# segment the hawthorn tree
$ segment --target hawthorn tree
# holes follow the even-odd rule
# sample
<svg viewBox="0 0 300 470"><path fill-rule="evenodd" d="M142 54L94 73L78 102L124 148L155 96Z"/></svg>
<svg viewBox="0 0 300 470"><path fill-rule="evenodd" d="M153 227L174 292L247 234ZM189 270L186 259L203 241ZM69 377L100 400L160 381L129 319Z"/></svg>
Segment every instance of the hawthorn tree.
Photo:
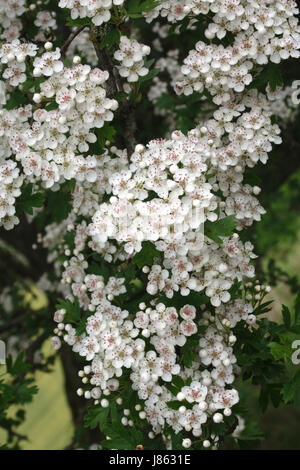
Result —
<svg viewBox="0 0 300 470"><path fill-rule="evenodd" d="M6 374L0 381L0 425L8 433L3 448L21 448L24 437L17 430L25 418L24 405L33 400L38 392L35 371L51 372L56 355L60 355L66 379L66 391L76 429L70 448L87 448L92 444L107 449L222 449L229 438L243 449L256 444L262 434L244 419L245 407L238 397L241 380L249 380L260 389L260 404L263 412L269 404L292 403L298 395L300 380L299 369L289 373L294 338L300 333L300 296L296 298L294 312L283 306L283 324L268 320L272 302L267 295L279 279L288 283L295 294L299 289L298 281L272 263L268 272L262 270L263 249L258 260L254 243L261 244L257 224L266 211L259 199L270 209L280 187L298 171L298 62L300 43L297 3L291 0L79 0L0 0L1 35L0 44L0 154L1 296L0 337L7 347ZM50 336L54 352L46 356L40 348ZM42 292L46 301L33 303L32 297Z"/></svg>

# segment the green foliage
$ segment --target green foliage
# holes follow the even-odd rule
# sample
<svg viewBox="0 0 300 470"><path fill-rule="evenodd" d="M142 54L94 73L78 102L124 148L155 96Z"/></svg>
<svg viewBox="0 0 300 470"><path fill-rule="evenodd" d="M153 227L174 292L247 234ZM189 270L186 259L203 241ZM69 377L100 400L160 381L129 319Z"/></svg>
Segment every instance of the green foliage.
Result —
<svg viewBox="0 0 300 470"><path fill-rule="evenodd" d="M6 103L5 107L7 110L11 110L14 108L22 106L27 104L28 100L27 96L22 92L19 90L14 90L14 93L12 93Z"/></svg>
<svg viewBox="0 0 300 470"><path fill-rule="evenodd" d="M172 114L172 118L175 122L175 128L182 131L185 134L194 127L196 116L199 116L199 111L201 104L202 94L195 92L191 95L187 96L176 96L173 90L171 93L163 94L156 100L155 105L160 109L168 110Z"/></svg>
<svg viewBox="0 0 300 470"><path fill-rule="evenodd" d="M100 48L105 48L110 49L114 46L119 44L121 36L121 33L119 29L114 28L114 29L109 30L104 36L101 42L100 43Z"/></svg>
<svg viewBox="0 0 300 470"><path fill-rule="evenodd" d="M37 77L33 78L29 78L24 82L22 87L24 92L27 92L31 90L32 89L35 91L33 92L38 92L40 89L40 85L44 80L44 78L42 77Z"/></svg>
<svg viewBox="0 0 300 470"><path fill-rule="evenodd" d="M231 215L218 220L215 222L206 221L204 228L206 237L207 236L218 244L222 243L222 237L230 237L234 232L238 224L234 216L235 215Z"/></svg>
<svg viewBox="0 0 300 470"><path fill-rule="evenodd" d="M121 419L116 406L115 402L111 402L109 407L110 415L110 422L103 423L101 427L101 431L110 439L101 441L101 445L107 449L133 450L137 449L135 448L144 441L144 437L141 431L135 427L130 428L130 433L121 423Z"/></svg>
<svg viewBox="0 0 300 470"><path fill-rule="evenodd" d="M95 154L98 155L103 151L105 147L106 141L108 141L112 143L114 142L114 137L116 133L116 129L112 126L106 122L105 122L102 128L98 129L95 130L95 132L97 139L96 143L90 144L90 152Z"/></svg>
<svg viewBox="0 0 300 470"><path fill-rule="evenodd" d="M50 220L58 223L66 219L71 209L71 194L62 190L58 192L49 191L47 195L47 201L45 211L46 215L48 215Z"/></svg>
<svg viewBox="0 0 300 470"><path fill-rule="evenodd" d="M161 254L155 247L152 243L148 241L144 241L143 243L142 241L142 250L134 256L132 262L140 268L141 268L146 265L150 265L153 264L153 260L156 258L160 258Z"/></svg>
<svg viewBox="0 0 300 470"><path fill-rule="evenodd" d="M139 78L139 82L142 83L146 82L147 81L151 80L160 73L160 69L155 68L151 70L150 70L147 75ZM145 63L145 66L148 67L148 65L149 64Z"/></svg>
<svg viewBox="0 0 300 470"><path fill-rule="evenodd" d="M9 449L20 449L20 443L27 437L20 434L17 430L24 420L26 415L24 409L19 407L32 401L34 397L38 392L38 388L32 377L27 377L31 369L31 365L25 362L23 353L19 353L14 361L10 355L7 359L7 368L5 378L0 380L0 427L6 431L7 435L6 444L2 443L4 448ZM13 406L15 410L13 418L8 412L11 406ZM4 366L0 367L0 371L3 371Z"/></svg>
<svg viewBox="0 0 300 470"><path fill-rule="evenodd" d="M58 299L58 303L56 305L56 310L65 309L66 313L64 317L64 321L68 323L75 323L79 322L80 318L80 308L78 298L76 297L73 303L69 300Z"/></svg>
<svg viewBox="0 0 300 470"><path fill-rule="evenodd" d="M196 341L198 340L191 337L189 338L188 338L185 344L182 348L181 350L182 358L184 364L187 368L191 367L192 364L195 358L195 353L192 347L196 347L200 341Z"/></svg>
<svg viewBox="0 0 300 470"><path fill-rule="evenodd" d="M88 411L84 418L85 427L92 429L94 429L97 427L103 428L101 427L106 423L108 416L109 412L109 408L104 408L100 405L93 405L88 408Z"/></svg>
<svg viewBox="0 0 300 470"><path fill-rule="evenodd" d="M249 88L259 88L264 86L269 85L273 92L277 87L283 86L283 78L281 65L270 62L269 64L265 66L258 76L257 75L251 84Z"/></svg>
<svg viewBox="0 0 300 470"><path fill-rule="evenodd" d="M247 422L245 429L242 431L237 440L239 447L243 450L249 450L256 446L261 440L265 438L265 434L261 431L257 423L253 422Z"/></svg>
<svg viewBox="0 0 300 470"><path fill-rule="evenodd" d="M284 403L292 403L295 399L299 393L300 389L300 370L298 370L289 382L285 383L281 389L281 393Z"/></svg>
<svg viewBox="0 0 300 470"><path fill-rule="evenodd" d="M31 369L30 364L26 363L24 360L24 353L20 351L14 362L12 356L9 356L6 361L7 371L8 374L18 376L16 375L25 374Z"/></svg>
<svg viewBox="0 0 300 470"><path fill-rule="evenodd" d="M43 206L45 199L44 193L40 192L33 193L33 184L29 183L22 188L22 192L16 203L16 212L19 216L23 212L28 213L26 214L33 215L33 208L39 208Z"/></svg>
<svg viewBox="0 0 300 470"><path fill-rule="evenodd" d="M272 354L275 359L278 360L283 359L287 364L290 360L292 351L292 340L286 336L282 335L279 335L279 337L280 343L276 342L273 342L269 343L269 346Z"/></svg>
<svg viewBox="0 0 300 470"><path fill-rule="evenodd" d="M127 11L128 16L131 18L139 18L143 16L141 12L145 12L153 10L158 4L159 6L159 2L155 0L128 0L126 5Z"/></svg>
<svg viewBox="0 0 300 470"><path fill-rule="evenodd" d="M91 25L92 23L91 19L87 17L83 17L85 18L76 18L78 19L67 18L66 22L67 26L74 27L79 27Z"/></svg>

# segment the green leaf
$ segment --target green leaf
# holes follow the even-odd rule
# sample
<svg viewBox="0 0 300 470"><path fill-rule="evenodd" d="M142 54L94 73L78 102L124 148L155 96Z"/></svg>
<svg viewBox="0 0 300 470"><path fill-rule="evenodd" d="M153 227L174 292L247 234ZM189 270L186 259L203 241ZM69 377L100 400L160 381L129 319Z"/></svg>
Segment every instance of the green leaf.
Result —
<svg viewBox="0 0 300 470"><path fill-rule="evenodd" d="M281 393L284 403L290 403L294 401L296 395L300 388L300 370L298 370L294 376L288 383L284 384L281 390Z"/></svg>
<svg viewBox="0 0 300 470"><path fill-rule="evenodd" d="M113 143L116 132L115 128L106 122L105 123L102 128L98 129L93 133L95 133L97 137L97 141L94 143L89 145L90 149L90 152L95 154L98 155L103 151L106 145L106 141Z"/></svg>
<svg viewBox="0 0 300 470"><path fill-rule="evenodd" d="M40 85L44 80L44 78L42 77L38 77L34 78L29 78L23 83L22 88L25 93L33 88L36 93L39 90L40 86Z"/></svg>
<svg viewBox="0 0 300 470"><path fill-rule="evenodd" d="M150 70L148 74L146 76L140 77L139 81L142 83L149 80L153 79L155 76L159 74L161 70L159 69L153 69L151 70Z"/></svg>
<svg viewBox="0 0 300 470"><path fill-rule="evenodd" d="M146 265L152 265L153 261L153 259L157 257L158 259L161 255L161 252L157 250L153 243L149 241L145 241L143 242L142 243L142 250L134 256L132 262L138 266L138 268L141 268Z"/></svg>
<svg viewBox="0 0 300 470"><path fill-rule="evenodd" d="M140 6L141 10L141 11L145 12L153 10L154 8L160 4L160 1L156 0L146 0L142 2Z"/></svg>
<svg viewBox="0 0 300 470"><path fill-rule="evenodd" d="M20 353L19 353L14 363L11 355L8 357L6 362L7 368L7 372L11 375L18 375L27 373L31 368L30 364L29 364L24 361L24 353L22 352Z"/></svg>
<svg viewBox="0 0 300 470"><path fill-rule="evenodd" d="M183 403L181 401L173 400L165 403L167 404L167 405L170 409L177 410L182 406L183 406Z"/></svg>
<svg viewBox="0 0 300 470"><path fill-rule="evenodd" d="M166 94L162 94L156 101L155 104L158 108L163 109L173 109L176 103L176 97L170 94L164 93Z"/></svg>
<svg viewBox="0 0 300 470"><path fill-rule="evenodd" d="M127 440L121 437L116 437L115 439L105 440L101 441L101 445L106 448L108 449L125 450L132 450L136 448Z"/></svg>
<svg viewBox="0 0 300 470"><path fill-rule="evenodd" d="M88 408L88 411L84 419L84 426L87 428L94 429L98 427L102 427L104 423L106 423L109 411L109 408L104 408L100 405L93 405Z"/></svg>
<svg viewBox="0 0 300 470"><path fill-rule="evenodd" d="M10 110L14 108L22 106L28 103L28 99L24 93L22 91L18 90L14 90L7 101L5 107L5 109Z"/></svg>
<svg viewBox="0 0 300 470"><path fill-rule="evenodd" d="M214 222L209 221L205 222L204 227L205 235L220 245L222 243L222 239L219 237L230 237L234 232L238 224L236 220L234 214L229 216L225 217Z"/></svg>
<svg viewBox="0 0 300 470"><path fill-rule="evenodd" d="M69 26L74 27L72 26L77 26L77 27L90 25L92 23L90 18L86 17L83 18L76 18L78 19L67 18L67 19L66 23L68 27Z"/></svg>
<svg viewBox="0 0 300 470"><path fill-rule="evenodd" d="M249 88L259 88L264 86L269 83L271 90L274 91L277 86L283 86L284 83L283 79L281 65L270 62L251 83Z"/></svg>
<svg viewBox="0 0 300 470"><path fill-rule="evenodd" d="M198 340L193 338L189 338L185 344L181 349L181 354L184 365L188 368L191 367L191 366L195 359L195 354L193 348L194 348L199 344Z"/></svg>
<svg viewBox="0 0 300 470"><path fill-rule="evenodd" d="M274 407L278 407L281 401L281 384L279 383L272 383L268 384L263 384L261 388L259 399L259 404L262 410L262 412L266 412L269 402L270 401L271 401Z"/></svg>
<svg viewBox="0 0 300 470"><path fill-rule="evenodd" d="M273 342L269 343L269 347L273 356L276 360L281 360L282 358L285 362L289 362L292 352L292 341L289 337L282 335L280 335L280 343L276 342Z"/></svg>
<svg viewBox="0 0 300 470"><path fill-rule="evenodd" d="M42 207L44 203L45 197L46 196L42 193L36 193L32 194L33 188L33 186L31 182L24 187L22 188L22 192L20 197L17 200L16 204L16 208L17 214L20 214L21 212L25 212L31 215L33 214L33 208Z"/></svg>
<svg viewBox="0 0 300 470"><path fill-rule="evenodd" d="M294 304L294 310L295 314L294 315L294 319L295 325L300 325L300 291L299 291L296 297Z"/></svg>
<svg viewBox="0 0 300 470"><path fill-rule="evenodd" d="M32 401L34 394L35 396L38 392L38 387L35 385L31 385L33 381L34 380L26 380L28 381L21 382L14 384L13 388L16 402L22 405L26 403L30 403Z"/></svg>
<svg viewBox="0 0 300 470"><path fill-rule="evenodd" d="M77 336L81 336L82 334L86 333L86 327L87 317L86 315L80 319L78 324L76 328L76 334Z"/></svg>
<svg viewBox="0 0 300 470"><path fill-rule="evenodd" d="M291 315L289 309L284 305L282 305L282 315L284 324L287 329L289 329L291 325Z"/></svg>
<svg viewBox="0 0 300 470"><path fill-rule="evenodd" d="M71 201L71 192L65 192L62 186L60 191L49 191L47 194L45 211L47 215L47 219L50 222L54 222L58 223L66 219L72 208ZM66 184L70 183L71 185L71 181Z"/></svg>
<svg viewBox="0 0 300 470"><path fill-rule="evenodd" d="M141 0L129 0L127 9L128 8L127 12L129 17L136 18L142 17L142 12L147 12L152 10L157 6L158 6L160 2L156 0L145 0L141 2L139 1Z"/></svg>
<svg viewBox="0 0 300 470"><path fill-rule="evenodd" d="M244 450L250 449L256 446L261 440L265 438L265 434L263 432L259 427L257 423L253 422L248 422L245 428L239 436L237 441L241 449Z"/></svg>
<svg viewBox="0 0 300 470"><path fill-rule="evenodd" d="M185 383L183 379L179 376L174 375L172 378L172 384L178 389L178 393L185 385Z"/></svg>
<svg viewBox="0 0 300 470"><path fill-rule="evenodd" d="M73 304L69 299L65 300L59 299L58 303L55 307L57 310L64 309L66 310L66 313L64 317L64 321L68 323L77 323L80 319L80 307L78 299L76 297Z"/></svg>
<svg viewBox="0 0 300 470"><path fill-rule="evenodd" d="M118 436L129 441L131 441L130 436L130 434L128 434L128 430L121 424L121 417L119 417L119 416L115 402L112 402L110 406L110 411L112 426L114 433L118 434Z"/></svg>
<svg viewBox="0 0 300 470"><path fill-rule="evenodd" d="M125 434L120 434L119 430L118 430L112 425L104 424L101 430L106 436L110 438L109 440L105 440L101 442L102 446L106 448L113 449L119 449L126 450L135 449L136 445L131 440L131 434L123 427Z"/></svg>
<svg viewBox="0 0 300 470"><path fill-rule="evenodd" d="M100 48L104 48L111 49L113 45L119 44L121 36L121 33L119 29L115 28L113 29L112 29L105 35L100 43Z"/></svg>
<svg viewBox="0 0 300 470"><path fill-rule="evenodd" d="M45 107L45 108L47 111L51 111L57 109L58 109L58 104L54 101L52 101L48 103Z"/></svg>

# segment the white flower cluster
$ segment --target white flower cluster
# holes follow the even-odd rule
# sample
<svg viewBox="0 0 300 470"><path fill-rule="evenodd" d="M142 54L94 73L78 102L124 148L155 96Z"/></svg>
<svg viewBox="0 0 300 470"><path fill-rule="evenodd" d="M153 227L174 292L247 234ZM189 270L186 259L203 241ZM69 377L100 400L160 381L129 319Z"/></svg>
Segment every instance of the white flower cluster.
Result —
<svg viewBox="0 0 300 470"><path fill-rule="evenodd" d="M254 276L252 245L248 242L243 244L236 233L231 237L223 237L221 245L213 242L200 231L201 222L205 220L215 222L221 217L233 214L243 227L259 219L263 210L255 196L261 189L243 184L243 173L247 166L253 167L259 160L265 163L272 143L280 143L279 127L271 123L270 105L265 96L254 91L243 95L242 101L218 109L210 120L185 136L179 132L174 132L170 139L152 141L146 147L138 145L128 162L123 152L112 147L98 162L99 182L88 182L76 188L73 202L79 215L84 209L92 220L91 224L82 223L76 226L74 256L64 263L63 282L71 287L68 295L77 297L82 309L94 312L88 318L88 325L95 321L99 332L87 327L87 334L77 336L71 325L64 325L62 313L55 315L59 323L54 340L55 347L59 348L61 335L78 352L93 362L85 368L84 383L93 386L78 393L96 400L117 389L122 372L115 365L131 369L132 387L145 402L142 414L151 425L154 433L161 433L166 422L176 433L184 429L196 436L201 436L201 425L211 418L217 423L232 413L230 409L238 400L237 390L228 388L238 373L232 349L236 337L229 331L241 320L252 326L256 318L252 313L254 304L240 299L232 301L230 291L235 281L241 282ZM151 240L160 254L152 266L142 268L148 278L147 292L154 296L162 294L171 299L176 291L187 297L191 291L203 292L208 300L198 321L194 321L196 313L193 306L186 305L189 316L154 300L152 306L147 308L142 303L132 319L127 319L128 313L113 304L114 295L119 295L123 279L117 279L115 294L102 277L94 275L92 285L86 271L88 265L83 254L86 244L109 261L127 259L140 250L143 240ZM199 358L190 369L179 367L172 344L183 345L187 337L197 335L197 324L211 325L199 339ZM172 380L172 375L179 375L185 384L175 398L162 382ZM188 401L192 407L181 406L179 411L170 409L166 403L175 399ZM121 352L107 359L110 349L106 342L106 327L108 319L112 322L108 335L113 345L111 350ZM210 304L218 310L217 319L211 320L211 314L205 310ZM198 218L191 218L190 210L198 207L202 208ZM125 322L128 327L126 333L130 347L122 343ZM144 338L149 338L154 350L145 349ZM105 193L112 196L104 204L98 196ZM167 322L170 315L173 319L173 327ZM188 322L178 324L180 316ZM199 371L200 364L207 367L203 372ZM182 227L176 232L167 227ZM100 402L107 407L107 401L104 397ZM61 226L56 232L61 236ZM215 194L221 190L222 196Z"/></svg>
<svg viewBox="0 0 300 470"><path fill-rule="evenodd" d="M178 225L178 237L182 236L179 225L182 224L182 231L187 231L192 228L196 228L208 218L199 211L191 212L193 205L207 208L208 213L214 210L217 205L209 206L214 194L210 193L211 185L201 176L208 169L205 162L209 155L210 147L205 137L200 143L198 138L191 135L187 138L179 132L175 132L171 140L153 141L149 143L147 149L139 144L130 159L131 165L125 170L112 174L109 181L111 185L113 196L108 204L102 204L93 217L93 222L89 228L89 232L95 241L105 242L109 238L114 238L119 242L126 241L125 250L129 252L141 250L141 241L145 240L172 239L170 227ZM150 191L159 196L147 201Z"/></svg>
<svg viewBox="0 0 300 470"><path fill-rule="evenodd" d="M162 1L155 10L147 14L149 22L159 14L167 18L170 23L182 20L186 16L212 12L214 15L205 32L205 36L210 40L214 38L223 39L228 32L232 33L234 38L231 44L227 46L213 44L209 45L200 40L184 61L182 71L184 78L178 81L175 87L176 92L188 95L195 91L201 92L205 87L211 94L215 103L219 105L225 103L231 99L233 92L242 92L253 80L252 70L254 64L263 65L270 61L277 64L282 60L291 57L299 58L300 38L300 29L295 15L299 12L296 2L287 0L258 2L254 0L202 1L189 1L180 2L175 1Z"/></svg>
<svg viewBox="0 0 300 470"><path fill-rule="evenodd" d="M232 104L227 107L221 107L214 114L214 119L207 121L206 125L192 131L186 136L179 132L174 132L170 140L157 140L150 142L146 148L139 144L130 159L129 167L113 173L109 179L113 196L108 203L102 204L95 214L89 227L89 233L95 242L106 242L110 237L120 242L126 241L125 248L128 252L139 251L143 240L155 241L159 239L166 241L181 239L183 235L194 231L201 237L200 226L207 220L216 221L216 211L220 203L225 215L235 214L241 225L251 225L254 220L259 220L264 211L255 196L259 190L248 185L242 185L243 175L246 166L253 167L259 160L265 163L273 142L281 143L278 126L271 123L271 115L265 97L252 91L244 97L243 104ZM221 201L211 192L221 189L226 199ZM205 177L208 172L211 176L209 180Z"/></svg>
<svg viewBox="0 0 300 470"><path fill-rule="evenodd" d="M147 75L149 70L144 66L144 57L150 54L150 47L139 43L138 41L129 39L125 36L121 36L120 40L119 49L114 53L114 57L118 62L122 62L118 69L121 77L127 78L128 83L137 82L139 78Z"/></svg>
<svg viewBox="0 0 300 470"><path fill-rule="evenodd" d="M19 25L18 17L22 15L26 10L25 4L25 0L0 0L0 23L4 28L8 28L15 24Z"/></svg>
<svg viewBox="0 0 300 470"><path fill-rule="evenodd" d="M59 0L58 6L62 8L67 8L71 10L71 18L74 20L78 18L91 18L94 25L99 26L107 22L111 19L111 9L115 6L120 6L124 4L124 0Z"/></svg>
<svg viewBox="0 0 300 470"><path fill-rule="evenodd" d="M2 226L7 230L13 229L14 225L19 224L19 219L15 215L15 198L21 195L21 187L23 183L24 178L20 174L20 172L16 162L12 160L7 160L0 164L0 226ZM0 133L1 136L1 130Z"/></svg>
<svg viewBox="0 0 300 470"><path fill-rule="evenodd" d="M183 430L190 432L196 437L202 434L202 425L211 419L218 423L231 414L231 409L238 401L238 392L230 387L239 371L232 348L236 339L229 330L242 320L251 325L256 322L252 304L239 300L221 304L214 318L203 304L200 309L187 303L178 311L173 307L167 307L163 302L151 301L151 307L147 307L145 303L139 303L139 309L133 315L113 304L114 298L126 292L124 278L109 277L106 283L101 275L85 274L88 265L80 251L84 252L84 243L78 243L85 239L84 224L78 224L75 233L76 256L72 256L64 263L63 282L71 285L72 295L77 297L82 308L89 311L86 327L86 332L78 335L72 325L64 322L65 310L61 309L55 312L54 319L57 323L56 335L52 340L53 348L60 349L61 338L90 363L79 374L82 378L85 391L80 387L77 394L94 399L97 404L101 398L101 406L108 406L107 396L119 389L121 377L129 369L133 389L137 391L139 399L145 402L139 417L147 420L155 434L162 433L166 423L177 433ZM194 361L189 368L179 365L175 348L184 346L189 337L196 337L198 342ZM239 242L235 237L224 242L223 250L233 257L237 253ZM173 379L173 375L181 379L182 387L175 397L167 386ZM167 403L176 400L186 403L175 410L170 408ZM210 264L218 265L216 254L208 260ZM198 324L201 328L208 326L204 335L198 335ZM124 412L122 423L126 426L128 422L128 413ZM259 299L262 299L265 288L260 288ZM252 296L246 293L246 298L252 301ZM224 266L219 271L226 272Z"/></svg>
<svg viewBox="0 0 300 470"><path fill-rule="evenodd" d="M201 247L197 236L174 240L168 243L159 241L154 244L157 248L162 250L164 255L162 266L155 264L151 267L148 277L147 292L151 295L156 295L160 292L164 293L168 298L172 298L175 292L179 291L181 296L188 296L191 291L200 292L204 291L213 306L217 307L231 299L229 291L235 280L240 281L245 278L254 276L254 268L249 262L256 257L252 251L254 247L248 242L244 245L239 239L238 235L234 234L232 238L224 238L221 249L217 244L213 243L206 238L202 243ZM148 272L149 268L145 266L144 271Z"/></svg>
<svg viewBox="0 0 300 470"><path fill-rule="evenodd" d="M9 230L19 223L19 219L15 215L15 200L21 193L21 187L24 181L24 175L21 173L16 161L15 161L11 144L16 135L28 128L28 120L32 115L32 107L29 105L23 108L22 107L8 111L0 108L0 169L0 204L1 208L0 215L0 225Z"/></svg>
<svg viewBox="0 0 300 470"><path fill-rule="evenodd" d="M15 87L25 82L26 80L26 76L25 72L26 68L26 57L32 57L36 56L37 52L37 46L31 43L22 43L17 39L11 42L5 43L1 46L0 51L0 59L3 69L2 77L7 80L11 86Z"/></svg>
<svg viewBox="0 0 300 470"><path fill-rule="evenodd" d="M292 24L297 25L295 17L298 12L297 3L293 0L262 0L260 3L255 0L160 0L156 8L148 12L143 12L149 23L160 16L167 19L169 23L175 23L183 19L188 16L192 18L201 15L210 15L213 21L206 31L207 38L211 39L216 36L220 39L224 38L228 32L234 32L247 31L250 26L261 33L272 32L276 29L276 33L280 35L280 28L285 25L286 19L292 19Z"/></svg>
<svg viewBox="0 0 300 470"><path fill-rule="evenodd" d="M241 301L236 301L226 306L221 306L218 319L206 331L205 335L200 337L195 360L190 368L183 368L177 362L176 346L183 347L188 338L197 334L197 323L204 326L212 316L204 310L200 322L196 320L197 312L194 306L186 304L179 311L160 302L149 308L142 302L133 318L125 311L111 303L115 297L125 292L124 278L110 277L106 283L101 275L86 275L87 264L79 253L65 264L66 268L62 276L65 282L71 283L73 293L79 300L82 307L91 311L86 323L86 332L78 336L72 325L64 322L65 309L61 309L55 312L54 319L58 324L52 341L54 348L59 349L61 342L60 337L90 363L80 374L88 388L84 391L80 388L77 392L97 401L102 397L119 389L121 375L129 368L133 389L137 391L139 398L145 402L144 409L141 416L147 419L156 435L161 432L166 423L177 433L182 430L192 431L194 436L201 436L201 426L211 416L216 423L223 419L218 411L222 410L227 416L231 413L230 408L239 401L237 391L227 387L234 382L235 357L231 348L236 339L228 333L228 326L235 326L238 321L251 319L252 306ZM174 375L179 376L184 384L175 398L165 384L170 383ZM177 410L170 409L166 403L175 399L185 401L190 405L181 407ZM210 368L201 372L200 368L201 364ZM106 407L106 398L100 401ZM145 343L148 337L151 344ZM127 424L123 418L123 425Z"/></svg>
<svg viewBox="0 0 300 470"><path fill-rule="evenodd" d="M27 177L34 177L42 180L47 188L62 179L78 178L79 181L95 181L96 175L93 169L96 165L95 157L91 155L85 156L90 144L96 141L96 136L91 132L91 128L101 128L105 121L113 120L113 112L117 107L117 102L106 97L106 92L103 86L108 77L108 73L79 64L52 74L51 78L41 84L41 93L35 95L35 100L39 102L43 99L50 100L54 99L58 106L56 110L48 111L41 109L34 112L32 126L25 126L22 130L18 130L11 125L4 130L4 136L11 136L10 144L11 148L20 162ZM3 111L2 120L9 119L11 112Z"/></svg>
<svg viewBox="0 0 300 470"><path fill-rule="evenodd" d="M201 426L209 419L219 422L231 413L230 409L238 400L237 390L228 387L238 373L232 347L236 339L230 330L240 321L245 321L251 326L255 321L252 302L246 303L240 299L231 301L230 290L235 280L239 282L255 275L251 261L254 257L251 243L242 244L237 234L223 238L221 246L199 233L199 226L183 225L186 229L177 236L166 231L152 233L144 228L146 217L140 217L132 207L135 203L142 204L153 203L153 208L148 213L150 220L155 214L156 200L163 204L173 204L172 190L181 197L172 217L180 215L180 206L187 197L199 201L204 219L217 220L217 206L222 217L232 210L231 199L236 196L235 216L243 212L243 223L256 218L256 211L250 214L249 195L257 201L250 187L242 184L242 175L247 163L252 166L259 160L254 156L245 158L249 140L268 136L271 142L278 140L278 127L271 124L267 100L253 91L245 99L245 105L235 105L217 110L213 119L186 136L176 131L170 140L153 141L146 148L139 145L127 164L121 153L113 149L113 159L107 155L103 164L106 174L101 190L113 195L108 203L98 203L99 210L93 218L93 224L88 227L85 222L76 226L74 256L64 263L63 282L71 287L70 295L78 298L82 309L93 312L88 316L86 333L78 336L72 326L63 322L64 311L54 314L58 325L53 342L57 349L60 345L60 336L77 352L93 362L82 372L86 391L79 389L78 393L98 401L102 394L106 396L118 388L123 368L131 368L132 387L145 402L142 414L150 423L154 433L160 433L166 423L176 432L191 431L195 437L202 434ZM114 305L114 297L124 293L124 278L110 278L106 285L102 276L85 274L88 264L83 254L89 233L93 235L93 241L87 243L93 250L105 253L116 261L120 249L111 244L109 237L120 244L119 234L112 221L123 216L129 204L127 230L135 230L152 241L162 255L152 267L142 269L148 276L147 292L151 295L165 294L170 299L178 289L184 297L192 290L204 291L212 306L217 308L218 315L214 320L206 309L210 303L203 305L200 320L196 318L199 314L193 306L188 304L179 311L154 300L151 307L140 304L140 310L128 319L128 312ZM174 345L183 346L189 336L197 335L198 325L211 325L199 339L197 358L189 369L178 366ZM230 142L227 158L216 158L218 147L223 151L227 133L235 135L241 152L237 159L233 154ZM123 234L129 246L122 245L126 259L139 250L141 240L136 236L133 245L131 232ZM185 384L175 397L163 383L172 380L173 375L179 376ZM169 408L167 402L177 400L190 403L175 410ZM223 192L226 201L212 193L219 189ZM145 346L145 338L149 340L154 349ZM150 190L158 197L148 200ZM101 405L107 406L107 398L101 398ZM164 213L163 224L168 222ZM93 189L91 185L87 189L88 193ZM173 218L172 223L181 222ZM243 209L241 204L246 197Z"/></svg>
<svg viewBox="0 0 300 470"><path fill-rule="evenodd" d="M36 58L33 63L34 67L33 73L36 78L42 75L49 77L53 75L54 73L58 73L62 71L63 67L63 62L60 60L61 56L60 49L57 47L55 51L49 51L45 52L42 56Z"/></svg>
<svg viewBox="0 0 300 470"><path fill-rule="evenodd" d="M52 29L57 29L57 26L55 16L51 11L44 10L38 12L35 20L34 24L43 31L48 31Z"/></svg>

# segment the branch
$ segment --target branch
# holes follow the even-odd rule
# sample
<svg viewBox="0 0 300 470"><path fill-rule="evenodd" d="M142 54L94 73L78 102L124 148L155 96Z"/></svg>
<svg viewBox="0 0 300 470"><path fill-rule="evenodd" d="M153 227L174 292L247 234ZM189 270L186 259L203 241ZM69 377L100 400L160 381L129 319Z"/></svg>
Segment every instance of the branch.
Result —
<svg viewBox="0 0 300 470"><path fill-rule="evenodd" d="M64 57L67 50L70 45L75 38L85 29L87 25L85 25L76 29L69 37L65 42L61 48L61 56Z"/></svg>
<svg viewBox="0 0 300 470"><path fill-rule="evenodd" d="M33 363L34 357L35 352L40 349L46 339L48 339L49 335L47 331L45 331L32 342L27 349L25 355L26 362Z"/></svg>
<svg viewBox="0 0 300 470"><path fill-rule="evenodd" d="M99 67L103 70L107 70L109 73L109 78L107 82L108 86L108 92L111 96L115 97L121 89L119 89L118 84L116 80L113 68L113 65L110 60L105 50L100 48L98 41L102 40L101 33L99 33L95 27L91 27L90 32L90 39L93 44L99 63Z"/></svg>
<svg viewBox="0 0 300 470"><path fill-rule="evenodd" d="M118 72L106 50L99 47L99 43L102 39L101 33L94 27L91 27L90 39L93 45L98 58L100 68L109 71L109 78L107 82L108 86L108 94L111 96L116 98L117 94L123 90L123 86ZM121 100L119 109L122 121L124 124L124 143L127 150L128 158L134 150L135 141L134 136L136 130L135 111L134 105L129 103L126 98Z"/></svg>

